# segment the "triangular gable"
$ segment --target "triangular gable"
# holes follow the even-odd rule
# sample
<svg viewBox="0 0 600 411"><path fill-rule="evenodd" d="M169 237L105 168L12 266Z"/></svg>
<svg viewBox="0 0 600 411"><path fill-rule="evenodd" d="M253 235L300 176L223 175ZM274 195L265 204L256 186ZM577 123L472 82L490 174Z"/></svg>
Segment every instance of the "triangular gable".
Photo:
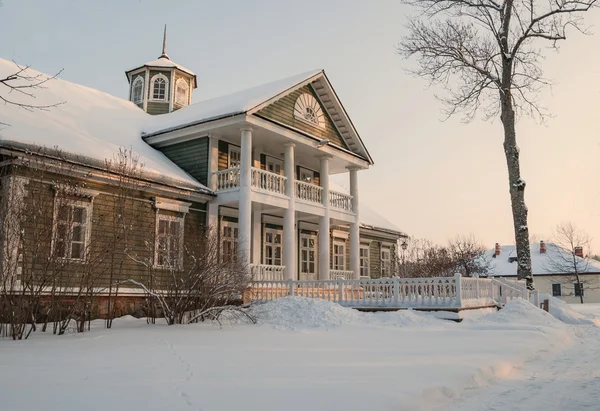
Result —
<svg viewBox="0 0 600 411"><path fill-rule="evenodd" d="M324 72L320 71L294 86L249 110L246 114L255 114L308 133L317 137L329 139L331 143L356 154L373 164L372 159L353 124ZM304 92L310 92L318 101L325 114L326 120L325 126L319 132L318 128L304 122L294 119L294 106L297 98Z"/></svg>
<svg viewBox="0 0 600 411"><path fill-rule="evenodd" d="M348 150L348 146L334 124L323 104L319 101L319 97L313 89L311 85L306 85L287 94L263 108L254 113L261 117L266 118L302 131L310 134L322 139L327 139L331 142L329 143ZM295 115L295 109L296 103L303 94L307 94L314 97L322 112L322 124L318 126L302 120Z"/></svg>

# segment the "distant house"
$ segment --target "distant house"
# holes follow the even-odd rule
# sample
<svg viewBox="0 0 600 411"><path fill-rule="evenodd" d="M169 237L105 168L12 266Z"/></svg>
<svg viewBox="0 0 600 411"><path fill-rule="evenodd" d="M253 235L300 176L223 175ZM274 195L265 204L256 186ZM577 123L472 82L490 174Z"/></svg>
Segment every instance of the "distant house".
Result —
<svg viewBox="0 0 600 411"><path fill-rule="evenodd" d="M555 244L542 241L538 244L530 244L532 264L532 271L536 289L543 293L552 295L570 303L580 303L580 293L583 293L585 303L600 303L600 262L593 259L584 258L584 250L580 247L575 247L574 254ZM515 245L497 245L485 253L484 258L490 262L490 276L501 277L516 279L517 274L516 249ZM576 284L574 272L576 266L580 275L581 287Z"/></svg>
<svg viewBox="0 0 600 411"><path fill-rule="evenodd" d="M222 258L237 259L249 264L256 279L283 280L306 280L392 276L398 239L405 236L398 228L359 202L358 172L372 166L374 162L323 70L311 71L221 97L192 103L192 92L198 85L196 74L171 60L164 48L160 58L125 72L129 82L128 101L56 78L36 91L36 102L47 103L65 102L53 110L31 112L11 105L2 107L0 123L10 124L0 130L0 153L6 176L1 181L3 202L27 203L33 192L47 195L42 205L56 230L46 252L60 252L62 260L84 261L99 245L111 240L109 219L115 214L113 203L118 190L113 183L119 179L104 168L106 160L114 157L120 147L131 148L145 166L139 178L136 212L141 224L134 226L136 243L130 252L161 270L166 262L184 258L175 238L182 238L183 246L193 225L208 225L219 232ZM47 155L54 161L52 150L36 151L37 146L55 147L63 153L58 162L69 163L68 167L55 166L46 179L29 179L26 167L31 156ZM66 171L81 181L76 192L63 192L57 188ZM3 240L16 264L27 264L27 250L23 250L25 257L15 254L20 245ZM329 181L332 176L345 177L349 191L338 189ZM0 59L0 78L16 69L12 62ZM76 206L62 207L57 205L62 197L75 197ZM133 279L139 269L132 260L126 262ZM108 279L97 283L107 287ZM36 235L32 228L26 235Z"/></svg>

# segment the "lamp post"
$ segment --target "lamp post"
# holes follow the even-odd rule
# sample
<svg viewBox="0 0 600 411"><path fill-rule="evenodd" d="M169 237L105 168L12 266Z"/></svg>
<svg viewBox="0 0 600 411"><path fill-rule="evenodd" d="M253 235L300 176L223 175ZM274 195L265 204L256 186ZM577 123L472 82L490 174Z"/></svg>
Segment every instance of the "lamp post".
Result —
<svg viewBox="0 0 600 411"><path fill-rule="evenodd" d="M401 244L402 252L402 265L403 277L406 278L406 274L405 257L405 253L408 247L406 240L403 240Z"/></svg>

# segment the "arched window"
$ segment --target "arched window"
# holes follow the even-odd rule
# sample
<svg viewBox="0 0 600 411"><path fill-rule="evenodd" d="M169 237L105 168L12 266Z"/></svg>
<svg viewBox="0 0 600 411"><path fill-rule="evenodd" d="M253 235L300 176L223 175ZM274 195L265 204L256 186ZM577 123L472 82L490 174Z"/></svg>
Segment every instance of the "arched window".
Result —
<svg viewBox="0 0 600 411"><path fill-rule="evenodd" d="M314 96L308 93L302 93L297 99L294 108L294 116L295 118L321 128L325 128L325 117L319 103Z"/></svg>
<svg viewBox="0 0 600 411"><path fill-rule="evenodd" d="M189 89L188 82L181 78L177 80L176 84L176 88L175 103L179 105L187 105L188 103L188 97Z"/></svg>
<svg viewBox="0 0 600 411"><path fill-rule="evenodd" d="M134 103L138 103L142 102L143 98L144 81L142 77L143 76L138 76L133 82L132 86L131 99Z"/></svg>
<svg viewBox="0 0 600 411"><path fill-rule="evenodd" d="M167 77L161 74L156 74L158 75L153 76L151 81L152 85L152 91L151 95L153 100L167 100L168 90L168 81Z"/></svg>

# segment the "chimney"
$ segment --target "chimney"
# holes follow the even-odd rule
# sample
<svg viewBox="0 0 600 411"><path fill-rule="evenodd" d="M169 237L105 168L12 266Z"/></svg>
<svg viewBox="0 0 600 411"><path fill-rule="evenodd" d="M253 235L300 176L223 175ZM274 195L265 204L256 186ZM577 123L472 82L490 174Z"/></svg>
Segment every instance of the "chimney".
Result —
<svg viewBox="0 0 600 411"><path fill-rule="evenodd" d="M495 243L495 256L499 256L501 252L501 247L499 243Z"/></svg>
<svg viewBox="0 0 600 411"><path fill-rule="evenodd" d="M542 240L540 242L540 248L539 250L540 254L545 254L547 249L546 247L546 243Z"/></svg>
<svg viewBox="0 0 600 411"><path fill-rule="evenodd" d="M575 256L582 258L584 258L583 251L583 247L579 246L577 246L574 248L574 252Z"/></svg>

